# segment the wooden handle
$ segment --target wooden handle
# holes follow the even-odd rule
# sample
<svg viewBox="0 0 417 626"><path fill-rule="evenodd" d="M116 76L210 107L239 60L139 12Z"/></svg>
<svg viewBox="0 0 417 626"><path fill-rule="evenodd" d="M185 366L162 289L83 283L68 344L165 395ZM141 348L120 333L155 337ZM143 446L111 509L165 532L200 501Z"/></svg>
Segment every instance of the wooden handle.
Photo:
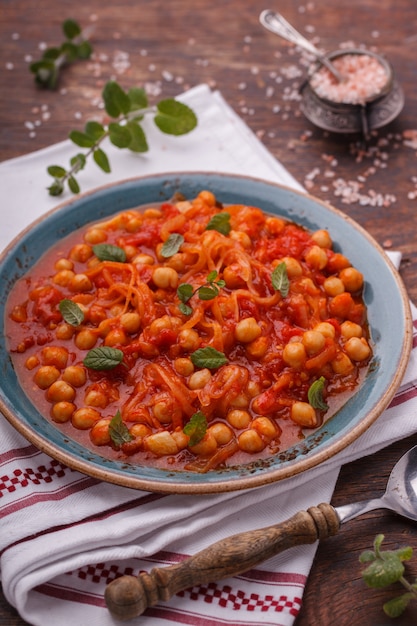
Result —
<svg viewBox="0 0 417 626"><path fill-rule="evenodd" d="M257 530L240 533L219 541L181 562L172 566L152 569L150 573L141 573L138 577L124 576L117 578L108 585L105 591L105 600L108 608L113 616L122 621L132 619L160 601L166 601L179 592L191 587L216 581L226 577L238 575L248 570L254 566L293 546L312 543L336 534L341 524L334 508L326 502L305 511L301 511L282 523Z"/></svg>

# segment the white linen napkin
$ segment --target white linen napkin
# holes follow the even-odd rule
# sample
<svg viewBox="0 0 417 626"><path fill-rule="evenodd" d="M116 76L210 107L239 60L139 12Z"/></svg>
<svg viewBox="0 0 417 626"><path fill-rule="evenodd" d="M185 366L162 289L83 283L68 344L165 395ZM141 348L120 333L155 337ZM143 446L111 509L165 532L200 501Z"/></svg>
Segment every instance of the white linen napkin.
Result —
<svg viewBox="0 0 417 626"><path fill-rule="evenodd" d="M220 539L236 533L278 523L302 509L330 500L342 464L371 453L394 441L417 432L417 310L412 306L415 332L413 353L403 383L390 406L372 427L355 443L320 467L286 481L245 492L204 496L160 495L137 491L100 482L71 470L39 451L0 418L0 560L2 585L7 599L27 622L36 626L110 626L118 623L106 610L103 595L106 584L122 573L137 573L155 566L172 564ZM226 103L219 92L212 93L205 84L184 93L180 98L197 112L199 126L192 134L177 138L163 136L150 125L146 130L151 148L146 156L131 155L108 146L113 172L108 176L90 166L79 176L83 191L125 178L167 171L213 171L248 174L301 189L300 185L270 154ZM317 545L296 547L271 559L245 574L182 592L166 603L160 603L132 622L145 626L176 624L202 625L231 624L291 626L300 609L304 588ZM59 203L49 196L45 190L49 182L45 167L54 163L66 165L75 147L66 141L49 148L0 164L0 180L3 196L7 201L1 210L0 249L4 246L30 222Z"/></svg>

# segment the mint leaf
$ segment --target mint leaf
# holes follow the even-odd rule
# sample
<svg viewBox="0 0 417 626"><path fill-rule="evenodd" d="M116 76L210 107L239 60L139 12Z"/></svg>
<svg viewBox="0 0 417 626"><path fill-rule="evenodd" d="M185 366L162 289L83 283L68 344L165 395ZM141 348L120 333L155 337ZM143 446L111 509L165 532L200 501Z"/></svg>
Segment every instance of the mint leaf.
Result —
<svg viewBox="0 0 417 626"><path fill-rule="evenodd" d="M129 96L124 91L115 81L108 81L105 86L102 93L105 109L111 118L117 118L122 114L126 114L130 111L131 103Z"/></svg>
<svg viewBox="0 0 417 626"><path fill-rule="evenodd" d="M321 377L312 383L308 390L308 399L309 403L313 408L321 410L326 410L329 408L327 404L323 398L323 394L325 379L322 375Z"/></svg>
<svg viewBox="0 0 417 626"><path fill-rule="evenodd" d="M230 214L226 212L221 212L216 214L211 218L206 227L206 230L215 230L226 236L230 233L231 228L230 221Z"/></svg>
<svg viewBox="0 0 417 626"><path fill-rule="evenodd" d="M149 150L149 146L147 142L146 136L141 126L135 121L131 120L132 121L127 122L126 127L130 134L130 142L128 146L127 146L129 150L139 153L147 152Z"/></svg>
<svg viewBox="0 0 417 626"><path fill-rule="evenodd" d="M112 369L122 362L124 355L121 350L107 346L92 348L87 354L82 363L88 368L99 371Z"/></svg>
<svg viewBox="0 0 417 626"><path fill-rule="evenodd" d="M404 612L408 605L411 600L417 598L412 592L408 592L396 598L394 598L384 604L383 607L385 614L392 618L398 617Z"/></svg>
<svg viewBox="0 0 417 626"><path fill-rule="evenodd" d="M169 235L169 236L162 246L160 253L164 258L168 258L172 256L177 253L180 249L182 244L184 243L184 239L183 235L177 233L173 233Z"/></svg>
<svg viewBox="0 0 417 626"><path fill-rule="evenodd" d="M109 137L110 141L117 147L122 149L124 148L128 148L132 140L132 135L128 127L115 122L113 122L108 125Z"/></svg>
<svg viewBox="0 0 417 626"><path fill-rule="evenodd" d="M229 362L224 353L220 352L212 347L209 346L204 348L200 348L193 352L190 357L193 364L197 367L202 368L215 369Z"/></svg>
<svg viewBox="0 0 417 626"><path fill-rule="evenodd" d="M127 443L133 440L135 438L130 434L129 430L123 421L120 411L118 410L115 416L111 420L109 424L109 434L112 441L116 447L120 447L123 443Z"/></svg>
<svg viewBox="0 0 417 626"><path fill-rule="evenodd" d="M280 262L274 269L271 276L272 284L273 288L277 291L280 291L282 297L285 298L288 294L290 285L287 273L287 270L285 262Z"/></svg>
<svg viewBox="0 0 417 626"><path fill-rule="evenodd" d="M68 39L73 39L81 34L81 29L78 23L74 20L70 19L67 19L63 22L62 27L63 31L65 35Z"/></svg>
<svg viewBox="0 0 417 626"><path fill-rule="evenodd" d="M60 302L58 307L65 321L69 324L74 327L79 326L83 322L84 318L84 314L82 310L78 304L69 299L64 299L60 301Z"/></svg>
<svg viewBox="0 0 417 626"><path fill-rule="evenodd" d="M106 173L110 173L111 170L109 161L107 156L105 152L100 148L96 148L93 154L93 158L96 164Z"/></svg>
<svg viewBox="0 0 417 626"><path fill-rule="evenodd" d="M192 447L201 441L205 435L207 430L207 420L204 414L200 411L194 413L187 424L183 427L183 432L190 437L188 445Z"/></svg>
<svg viewBox="0 0 417 626"><path fill-rule="evenodd" d="M213 286L201 286L198 290L198 295L201 300L205 301L213 299L219 294L219 291L215 285L211 285Z"/></svg>
<svg viewBox="0 0 417 626"><path fill-rule="evenodd" d="M365 569L362 573L362 577L367 585L372 588L382 588L398 581L403 576L405 568L401 560L393 553L384 553L384 558L378 558Z"/></svg>
<svg viewBox="0 0 417 626"><path fill-rule="evenodd" d="M124 250L118 246L112 244L102 243L93 246L93 251L99 260L104 261L114 261L124 263L126 260L126 254Z"/></svg>
<svg viewBox="0 0 417 626"><path fill-rule="evenodd" d="M181 313L188 316L192 314L193 311L191 307L190 307L181 301L178 307Z"/></svg>
<svg viewBox="0 0 417 626"><path fill-rule="evenodd" d="M70 140L78 146L84 148L89 148L93 147L95 143L95 139L85 133L80 131L74 130L69 133Z"/></svg>
<svg viewBox="0 0 417 626"><path fill-rule="evenodd" d="M194 292L193 287L191 284L187 283L182 283L177 289L177 295L181 302L186 303L192 297Z"/></svg>
<svg viewBox="0 0 417 626"><path fill-rule="evenodd" d="M157 127L164 133L177 136L185 134L193 130L197 124L197 119L195 113L186 105L174 99L167 99L160 101L157 105L157 109L158 113L155 116L154 121Z"/></svg>

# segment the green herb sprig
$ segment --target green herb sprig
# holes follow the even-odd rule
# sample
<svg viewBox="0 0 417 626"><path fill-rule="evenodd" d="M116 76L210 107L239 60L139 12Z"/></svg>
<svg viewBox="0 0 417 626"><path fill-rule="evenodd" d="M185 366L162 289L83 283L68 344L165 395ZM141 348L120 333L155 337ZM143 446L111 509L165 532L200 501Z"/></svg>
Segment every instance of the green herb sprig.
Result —
<svg viewBox="0 0 417 626"><path fill-rule="evenodd" d="M221 288L223 288L226 284L224 280L218 279L218 275L217 271L212 271L207 276L206 282L195 290L192 285L188 283L184 283L179 286L177 290L177 295L180 300L179 308L182 313L189 316L192 312L192 308L187 304L194 295L198 294L199 299L205 301L211 300L218 296Z"/></svg>
<svg viewBox="0 0 417 626"><path fill-rule="evenodd" d="M47 168L48 173L53 177L54 181L48 189L50 195L57 196L63 194L66 183L72 193L76 194L80 192L80 187L75 175L85 167L88 159L91 155L94 161L103 172L109 173L111 169L108 156L101 146L105 139L109 139L112 144L120 149L128 149L133 152L140 153L147 152L149 148L146 136L141 124L145 116L149 114L154 115L153 120L160 131L166 134L177 136L185 134L193 130L197 124L196 114L186 105L172 98L161 100L154 106L149 106L144 88L132 88L126 93L116 81L109 81L105 86L102 93L105 111L111 119L107 126L95 121L87 121L83 131L74 130L70 132L69 137L74 144L81 148L87 148L87 153L80 152L70 159L70 165L69 170L59 165L52 165Z"/></svg>
<svg viewBox="0 0 417 626"><path fill-rule="evenodd" d="M381 548L384 538L384 534L378 534L374 541L374 550L367 550L362 553L359 558L360 562L369 565L362 572L362 576L366 584L372 588L381 588L386 587L399 581L407 591L401 595L390 600L383 605L383 609L386 615L393 618L401 615L405 610L411 600L417 600L417 580L412 584L404 577L405 569L403 562L411 559L413 552L411 547L403 547L396 550L382 550Z"/></svg>
<svg viewBox="0 0 417 626"><path fill-rule="evenodd" d="M200 410L192 415L188 423L184 426L183 431L185 434L189 436L189 446L193 446L200 442L204 437L207 431L207 420L205 416Z"/></svg>
<svg viewBox="0 0 417 626"><path fill-rule="evenodd" d="M71 19L66 19L61 26L66 39L59 47L55 47L47 48L44 52L41 59L32 63L29 68L31 72L35 75L35 82L42 87L53 90L57 87L61 69L66 65L82 59L88 59L91 55L93 49L87 38L91 32L92 28L88 28L83 31L77 22Z"/></svg>

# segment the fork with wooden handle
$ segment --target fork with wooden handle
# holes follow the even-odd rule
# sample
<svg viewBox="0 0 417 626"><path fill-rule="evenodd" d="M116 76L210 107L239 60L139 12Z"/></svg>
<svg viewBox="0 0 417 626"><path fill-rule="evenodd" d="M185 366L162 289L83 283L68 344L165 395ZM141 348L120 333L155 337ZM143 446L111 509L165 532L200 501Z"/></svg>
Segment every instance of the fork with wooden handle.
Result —
<svg viewBox="0 0 417 626"><path fill-rule="evenodd" d="M243 573L258 564L287 549L296 545L309 544L336 534L341 523L335 509L331 505L324 503L300 512L279 524L234 535L217 542L179 563L169 567L155 568L149 573L141 573L138 577L125 575L109 583L105 591L105 600L108 608L113 616L122 621L131 619L140 615L149 607L153 606L159 602L168 600L177 593L191 587L216 581Z"/></svg>

